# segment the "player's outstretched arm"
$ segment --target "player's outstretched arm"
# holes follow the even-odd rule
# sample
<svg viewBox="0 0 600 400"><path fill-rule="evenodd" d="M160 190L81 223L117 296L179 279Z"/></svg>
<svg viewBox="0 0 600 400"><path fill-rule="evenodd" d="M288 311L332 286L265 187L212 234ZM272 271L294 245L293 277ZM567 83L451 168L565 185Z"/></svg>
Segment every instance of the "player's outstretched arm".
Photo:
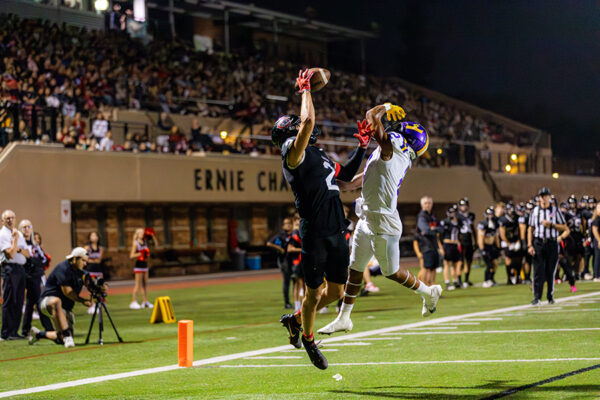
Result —
<svg viewBox="0 0 600 400"><path fill-rule="evenodd" d="M345 191L350 191L355 190L361 187L362 187L364 172L360 172L362 173L355 175L353 179L349 182L345 182L340 180L337 181L338 187L339 185L340 190Z"/></svg>
<svg viewBox="0 0 600 400"><path fill-rule="evenodd" d="M359 140L359 145L350 159L342 166L336 163L336 177L338 181L349 182L353 181L358 170L359 169L365 154L371 138L371 125L368 124L366 120L361 121L357 121L358 133L353 135ZM345 190L351 190L350 188Z"/></svg>
<svg viewBox="0 0 600 400"><path fill-rule="evenodd" d="M287 165L292 168L297 167L303 159L305 150L308 144L315 125L315 112L310 90L310 80L313 73L308 69L300 72L297 81L300 93L302 93L301 117L301 122L297 136L293 145L287 155Z"/></svg>
<svg viewBox="0 0 600 400"><path fill-rule="evenodd" d="M404 110L400 107L386 102L385 104L379 105L367 111L366 116L367 121L373 126L373 137L381 148L381 158L384 160L389 160L393 154L393 146L390 137L385 131L383 124L381 120L384 114L387 114L389 120L393 120L395 121L404 118L405 114Z"/></svg>

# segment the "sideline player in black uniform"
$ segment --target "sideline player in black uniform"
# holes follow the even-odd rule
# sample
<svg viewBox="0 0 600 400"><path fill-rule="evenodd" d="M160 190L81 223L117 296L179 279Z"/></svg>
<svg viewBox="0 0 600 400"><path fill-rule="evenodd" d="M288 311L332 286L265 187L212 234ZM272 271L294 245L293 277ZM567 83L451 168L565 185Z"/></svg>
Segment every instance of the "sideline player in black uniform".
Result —
<svg viewBox="0 0 600 400"><path fill-rule="evenodd" d="M581 229L581 221L576 213L572 213L570 209L569 203L561 203L560 210L564 217L570 232L568 236L561 240L559 238L559 246L558 261L563 271L563 277L566 276L566 280L568 280L571 287L571 293L578 292L575 285L576 275L579 270L579 265L582 258L583 252L582 236L578 238L575 229ZM568 201L575 200L575 204L577 203L574 197L569 197ZM557 274L559 279L561 275Z"/></svg>
<svg viewBox="0 0 600 400"><path fill-rule="evenodd" d="M516 284L520 274L522 258L519 224L513 203L511 202L506 204L505 210L505 214L498 219L498 222L502 249L503 249L507 274L507 285Z"/></svg>
<svg viewBox="0 0 600 400"><path fill-rule="evenodd" d="M441 238L438 239L439 248L444 260L444 277L447 290L454 290L462 287L460 280L462 259L459 239L460 225L459 221L457 217L458 209L456 205L451 205L447 211L447 218L441 221L440 226L441 232ZM449 280L451 274L453 279L451 284Z"/></svg>
<svg viewBox="0 0 600 400"><path fill-rule="evenodd" d="M475 214L469 210L470 205L468 198L465 197L459 201L459 211L458 216L460 224L460 242L462 247L463 265L462 269L464 273L464 278L463 287L473 286L469 279L470 271L473 259L475 238L474 233Z"/></svg>
<svg viewBox="0 0 600 400"><path fill-rule="evenodd" d="M591 225L593 220L593 216L596 205L596 199L592 196L584 196L586 202L581 214L585 225L585 232L587 232L587 237L585 250L584 253L584 267L581 275L583 279L588 280L592 278L592 274L590 274L590 263L593 267L594 265L595 252L593 247L594 239Z"/></svg>
<svg viewBox="0 0 600 400"><path fill-rule="evenodd" d="M497 267L498 247L497 223L494 217L494 211L492 207L488 207L485 211L484 216L485 219L478 224L478 246L483 259L486 265L486 269L484 277L484 281L482 287L487 288L495 286L494 275Z"/></svg>
<svg viewBox="0 0 600 400"><path fill-rule="evenodd" d="M300 227L300 234L302 241L302 257L301 264L307 288L301 311L295 314L285 314L280 321L288 330L291 344L298 348L303 344L312 362L317 368L327 369L327 361L314 342L313 327L316 310L342 297L348 276L349 250L344 235L344 213L336 178L342 181L351 181L358 170L364 157L370 138L367 132L361 132L355 135L359 140L359 146L346 164L342 166L330 160L324 151L315 146L320 130L315 124L315 113L310 90L311 70L300 71L297 83L302 96L301 117L287 115L279 118L272 129L272 143L282 150L283 172L295 195L295 204L301 218Z"/></svg>

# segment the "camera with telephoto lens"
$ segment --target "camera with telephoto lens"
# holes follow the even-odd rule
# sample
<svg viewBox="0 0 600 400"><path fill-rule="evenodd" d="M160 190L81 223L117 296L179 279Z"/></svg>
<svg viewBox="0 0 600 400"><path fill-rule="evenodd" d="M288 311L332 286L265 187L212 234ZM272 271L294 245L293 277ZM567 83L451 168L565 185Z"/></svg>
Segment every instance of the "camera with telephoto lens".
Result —
<svg viewBox="0 0 600 400"><path fill-rule="evenodd" d="M92 297L98 301L107 296L107 294L103 287L104 285L104 279L100 278L96 282L89 273L86 273L84 277L84 284L90 293Z"/></svg>

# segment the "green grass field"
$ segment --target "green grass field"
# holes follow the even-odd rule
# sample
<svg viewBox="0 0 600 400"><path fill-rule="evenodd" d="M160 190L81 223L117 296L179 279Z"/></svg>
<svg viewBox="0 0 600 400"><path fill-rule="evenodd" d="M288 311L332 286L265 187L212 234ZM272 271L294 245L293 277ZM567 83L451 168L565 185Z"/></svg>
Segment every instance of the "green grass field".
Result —
<svg viewBox="0 0 600 400"><path fill-rule="evenodd" d="M260 354L197 366L23 395L15 398L66 399L127 398L134 399L195 398L218 399L365 399L388 398L415 399L480 399L585 368L600 365L600 284L581 281L577 295L594 295L536 308L532 307L440 322L441 318L528 304L532 298L527 286L500 286L488 289L478 288L445 292L433 317L422 318L420 297L381 276L375 281L381 293L359 298L352 314L354 329L350 334L364 334L354 338L342 333L331 337L337 341L321 343L331 366L323 372L312 366L303 350L296 350L289 346ZM105 327L105 346L83 345L90 319L82 306L76 306L76 348L68 350L49 341L41 341L32 346L23 341L0 343L0 398L4 392L177 364L177 324L149 324L150 310L128 310L129 295L109 296L109 309L126 344L118 344L110 326ZM283 312L279 280L153 292L150 297L168 295L172 299L177 319L192 319L194 323L194 359L198 360L287 345L287 334L278 321ZM600 399L600 367L515 392L508 398L547 399ZM335 317L335 309L330 305L330 313L317 316L316 328L322 327ZM369 333L368 331L427 321L425 326ZM557 285L556 299L572 297L567 284ZM476 269L472 275L473 282L481 282L482 269ZM501 283L504 277L499 272L497 279ZM98 338L95 329L91 339Z"/></svg>

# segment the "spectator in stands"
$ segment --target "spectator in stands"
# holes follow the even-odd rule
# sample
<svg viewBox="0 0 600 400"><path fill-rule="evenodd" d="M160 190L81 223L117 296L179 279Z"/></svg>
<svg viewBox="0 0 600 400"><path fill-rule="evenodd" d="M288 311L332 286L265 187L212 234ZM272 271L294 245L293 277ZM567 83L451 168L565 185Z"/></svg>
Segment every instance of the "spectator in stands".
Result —
<svg viewBox="0 0 600 400"><path fill-rule="evenodd" d="M112 139L112 130L111 132L110 130L106 132L106 136L100 141L99 147L99 151L112 151L114 147L114 142Z"/></svg>
<svg viewBox="0 0 600 400"><path fill-rule="evenodd" d="M164 112L162 112L158 121L157 125L159 129L166 133L171 132L172 127L173 128L174 124L168 113Z"/></svg>
<svg viewBox="0 0 600 400"><path fill-rule="evenodd" d="M92 125L92 134L98 142L102 140L106 135L107 132L111 129L110 122L105 119L103 113L98 113L97 116Z"/></svg>

